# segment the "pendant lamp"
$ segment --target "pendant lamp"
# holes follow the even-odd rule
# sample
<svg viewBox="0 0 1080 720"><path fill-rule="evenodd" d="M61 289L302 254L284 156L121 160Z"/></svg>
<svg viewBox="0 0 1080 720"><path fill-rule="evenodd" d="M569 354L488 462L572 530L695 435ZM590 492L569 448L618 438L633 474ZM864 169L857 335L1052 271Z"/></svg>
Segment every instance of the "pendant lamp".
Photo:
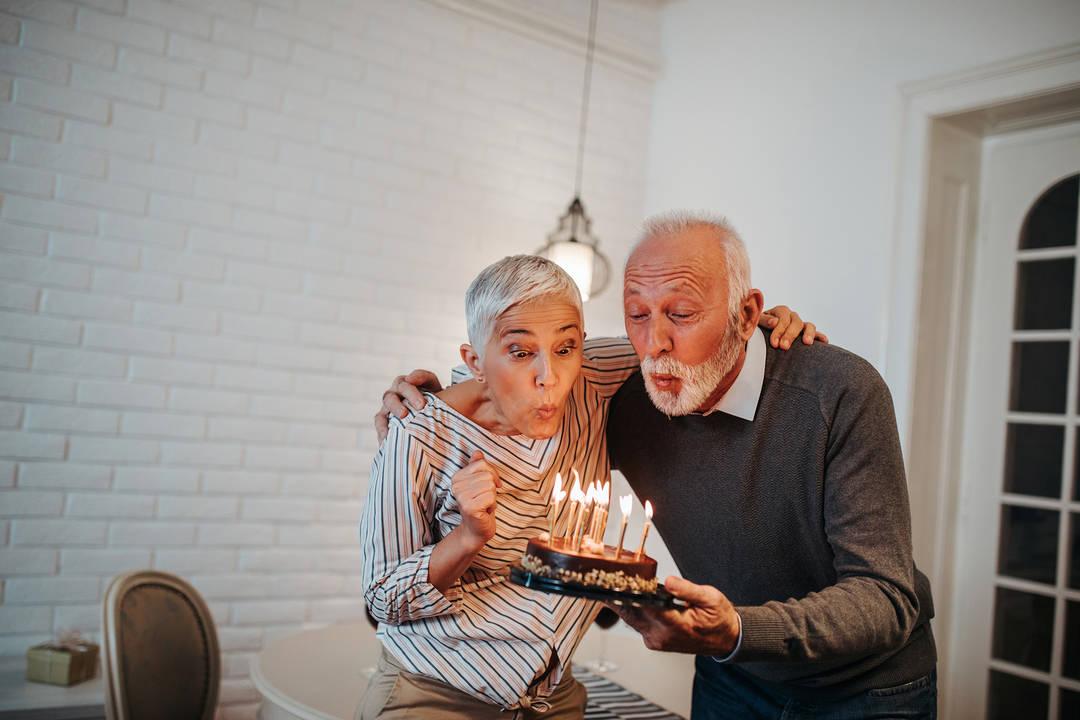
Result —
<svg viewBox="0 0 1080 720"><path fill-rule="evenodd" d="M560 217L556 229L547 236L547 243L535 253L559 264L575 280L584 301L596 295L606 287L610 278L610 265L607 259L598 249L598 238L591 232L591 221L580 198L593 59L595 48L595 38L598 0L592 0L591 6L581 108L578 152L574 196L566 212Z"/></svg>

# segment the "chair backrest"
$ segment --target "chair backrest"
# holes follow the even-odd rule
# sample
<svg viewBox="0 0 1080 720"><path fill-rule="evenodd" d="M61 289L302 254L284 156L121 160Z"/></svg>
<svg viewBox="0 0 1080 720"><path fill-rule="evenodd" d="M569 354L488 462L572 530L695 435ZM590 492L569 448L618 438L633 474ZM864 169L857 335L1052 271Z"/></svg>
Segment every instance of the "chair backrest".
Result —
<svg viewBox="0 0 1080 720"><path fill-rule="evenodd" d="M188 720L213 720L220 684L220 656L216 630L207 606L197 591L184 580L172 574L151 570L137 570L117 575L108 586L103 608L103 671L106 689L106 713L109 720L179 719Z"/></svg>

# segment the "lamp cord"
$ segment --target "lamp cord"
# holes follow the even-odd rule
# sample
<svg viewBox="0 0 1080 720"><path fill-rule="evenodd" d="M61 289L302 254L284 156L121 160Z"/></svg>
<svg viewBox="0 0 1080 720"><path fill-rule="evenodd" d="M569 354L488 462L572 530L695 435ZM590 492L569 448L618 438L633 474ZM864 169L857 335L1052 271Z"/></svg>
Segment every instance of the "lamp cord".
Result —
<svg viewBox="0 0 1080 720"><path fill-rule="evenodd" d="M585 142L593 60L595 45L595 34L598 6L598 0L592 0L590 14L589 28L581 109L581 116L579 136L579 142L575 188L575 198L580 197L583 169Z"/></svg>

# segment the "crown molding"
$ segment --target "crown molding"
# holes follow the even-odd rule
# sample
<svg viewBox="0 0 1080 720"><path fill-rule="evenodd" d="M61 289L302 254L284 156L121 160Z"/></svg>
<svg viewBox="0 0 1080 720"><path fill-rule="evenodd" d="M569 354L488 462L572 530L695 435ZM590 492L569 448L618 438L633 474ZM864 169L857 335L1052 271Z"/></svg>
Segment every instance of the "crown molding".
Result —
<svg viewBox="0 0 1080 720"><path fill-rule="evenodd" d="M986 64L973 69L962 70L927 79L901 85L899 89L903 97L910 103L938 102L944 105L950 104L939 99L942 94L963 94L965 90L1004 80L1014 76L1023 77L1033 73L1047 73L1058 74L1063 70L1073 70L1080 62L1080 43L1073 43ZM1061 86L1077 85L1076 76L1070 73Z"/></svg>
<svg viewBox="0 0 1080 720"><path fill-rule="evenodd" d="M563 18L525 6L512 5L493 0L426 0L431 4L440 6L470 17L570 52L583 54L588 40L586 27L579 28L568 25ZM658 80L662 66L658 55L642 51L640 47L620 38L597 36L594 56L596 61L649 81Z"/></svg>

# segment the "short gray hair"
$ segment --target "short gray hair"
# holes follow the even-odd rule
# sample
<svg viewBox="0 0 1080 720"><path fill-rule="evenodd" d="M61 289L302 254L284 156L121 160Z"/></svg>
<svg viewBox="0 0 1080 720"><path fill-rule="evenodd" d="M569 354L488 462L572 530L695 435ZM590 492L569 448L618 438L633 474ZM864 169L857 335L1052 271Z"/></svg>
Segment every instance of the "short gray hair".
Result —
<svg viewBox="0 0 1080 720"><path fill-rule="evenodd" d="M736 322L740 316L742 304L752 288L750 274L750 264L749 257L745 244L732 224L722 215L705 212L687 211L671 211L646 218L640 236L631 251L631 255L642 242L650 238L674 235L696 228L707 228L713 231L724 252L726 266L728 275L729 313Z"/></svg>
<svg viewBox="0 0 1080 720"><path fill-rule="evenodd" d="M469 342L482 359L484 347L490 339L498 317L514 306L538 299L555 299L568 301L583 315L580 291L570 275L553 261L534 255L515 255L504 258L481 271L469 286L465 297L467 327Z"/></svg>

